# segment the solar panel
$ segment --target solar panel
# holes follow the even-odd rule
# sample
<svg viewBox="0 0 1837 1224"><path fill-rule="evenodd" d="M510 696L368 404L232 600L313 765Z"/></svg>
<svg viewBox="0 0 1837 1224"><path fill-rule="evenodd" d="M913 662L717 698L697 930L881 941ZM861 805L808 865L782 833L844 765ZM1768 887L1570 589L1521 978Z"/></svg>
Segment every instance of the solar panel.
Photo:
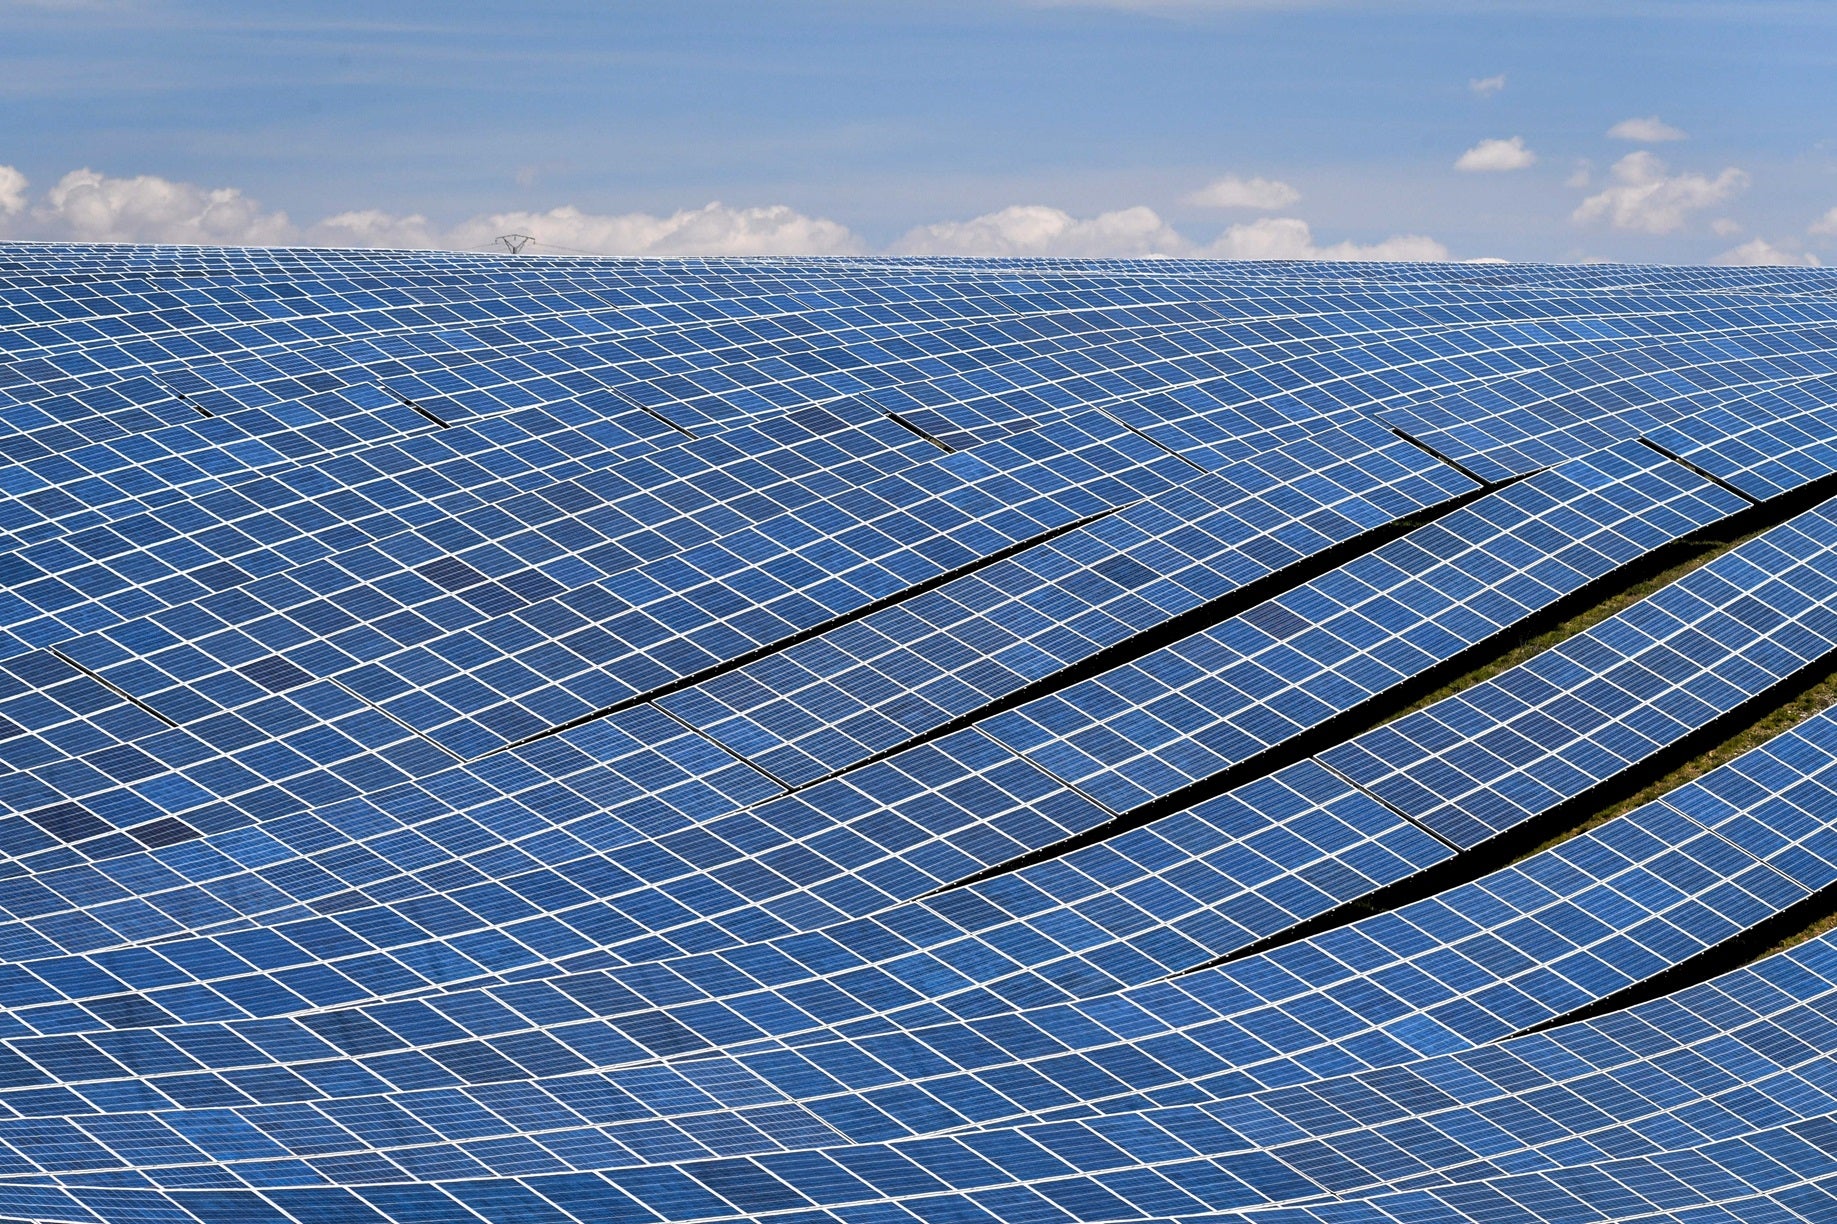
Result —
<svg viewBox="0 0 1837 1224"><path fill-rule="evenodd" d="M1508 1153L1515 1146L1543 1147L1546 1169L1581 1166L1660 1151L1740 1147L1745 1136L1699 1132L1686 1124L1694 1091L1678 1076L1697 1070L1705 1097L1740 1091L1739 1080L1704 1059L1717 1046L1741 1048L1755 1071L1767 1065L1813 1092L1792 1124L1754 1130L1750 1145L1792 1163L1818 1154L1784 1140L1788 1134L1822 1136L1816 1099L1825 1095L1761 1048L1780 1024L1804 1034L1817 1000L1829 997L1830 946L1822 943L1768 974L1744 973L1681 995L1675 1007L1638 1009L1638 1023L1593 1022L1582 1029L1515 1041L1495 1053L1446 1056L1399 1068L1240 1098L1236 1110L1175 1105L1123 1118L1058 1123L893 1143L867 1153L847 1148L706 1162L695 1168L708 1190L775 1179L816 1203L846 1184L851 1204L904 1202L911 1209L947 1210L963 1197L1034 1193L1057 1202L1070 1195L1112 1193L1137 1212L1156 1209L1174 1195L1194 1196L1184 1211L1374 1190L1399 1197L1399 1175L1465 1154L1464 1177L1436 1179L1440 1185L1466 1186L1514 1173ZM1635 1118L1676 1120L1674 1129L1632 1133L1633 1152L1616 1150L1605 1126L1611 1116ZM1775 997L1723 1036L1719 1010L1759 990ZM1669 1068L1664 1104L1651 1100L1665 1088L1634 1070L1660 1060ZM1360 1159L1383 1160L1388 1178L1364 1171ZM1281 1216L1252 1212L1243 1219L1292 1218L1292 1211Z"/></svg>
<svg viewBox="0 0 1837 1224"><path fill-rule="evenodd" d="M1827 605L1837 592L1837 523L1821 506L1737 547L1616 615L1494 679L1320 754L1324 762L1457 845L1469 847L1579 796L1822 660L1837 647L1837 617Z"/></svg>
<svg viewBox="0 0 1837 1224"><path fill-rule="evenodd" d="M1831 448L1833 410L1828 407L1829 380L1809 380L1759 392L1650 432L1647 440L1753 497L1763 499L1795 490L1837 471L1837 455Z"/></svg>
<svg viewBox="0 0 1837 1224"><path fill-rule="evenodd" d="M919 596L660 700L660 705L789 784L801 784L857 763L984 707L1323 551L1475 488L1472 482L1420 451L1368 424L1282 447L1181 486Z"/></svg>
<svg viewBox="0 0 1837 1224"><path fill-rule="evenodd" d="M1511 486L1324 575L1133 663L988 720L988 732L1112 809L1125 812L1258 756L1501 634L1630 561L1744 509L1748 503L1635 443L1624 443ZM1340 769L1365 740L1356 740L1325 760Z"/></svg>
<svg viewBox="0 0 1837 1224"><path fill-rule="evenodd" d="M1729 388L1759 388L1779 382L1789 370L1792 377L1829 376L1837 367L1829 333L1814 340L1806 328L1793 343L1809 338L1816 348L1796 349L1788 370L1762 359L1770 346L1758 339L1736 344L1700 341L1583 359L1572 369L1555 367L1528 378L1487 384L1484 388L1413 405L1385 408L1379 418L1489 479L1501 479L1553 464L1571 455L1662 428L1688 416L1698 400Z"/></svg>
<svg viewBox="0 0 1837 1224"><path fill-rule="evenodd" d="M995 442L996 453L964 452L871 482L802 513L792 511L683 552L572 591L517 601L490 613L368 650L328 640L322 649L294 648L319 670L345 673L350 688L462 756L473 756L738 658L988 556L1167 488L1186 465L1117 426L1096 418L1047 428L1035 448ZM541 658L520 657L533 647Z"/></svg>
<svg viewBox="0 0 1837 1224"><path fill-rule="evenodd" d="M10 563L19 574L19 598L58 619L59 637L99 627L97 603L119 611L104 624L195 601L276 573L319 559L350 573L349 586L380 581L396 567L458 563L524 590L576 585L673 548L678 550L937 453L935 449L878 416L843 408L796 413L753 427L618 461L618 452L608 452L588 469L579 446L555 450L547 458L588 474L532 481L540 471L514 457L502 481L485 468L448 462L486 480L435 488L458 507L417 506L428 498L426 475L416 473L420 489L386 475L360 484L362 500L343 482L272 479L208 495L186 505L95 526L20 549ZM46 631L27 622L13 631L27 636Z"/></svg>
<svg viewBox="0 0 1837 1224"><path fill-rule="evenodd" d="M1676 798L1654 804L1583 838L1547 852L1474 885L1464 886L1441 898L1403 909L1391 923L1382 918L1359 924L1366 929L1360 937L1368 948L1390 947L1397 958L1396 969L1387 971L1371 954L1352 951L1361 945L1348 939L1359 931L1356 927L1328 936L1311 950L1299 945L1275 954L1270 967L1278 965L1288 972L1281 978L1256 968L1256 962L1243 962L1244 970L1235 971L1235 991L1220 993L1215 987L1201 991L1196 997L1216 1003L1235 996L1242 1002L1286 991L1291 1000L1278 1008L1292 1012L1295 1019L1308 1021L1289 1027L1289 1041L1326 1021L1329 1014L1314 1006L1326 984L1320 971L1330 964L1339 966L1342 974L1354 969L1362 971L1363 979L1379 988L1360 1005L1357 994L1333 995L1336 1010L1368 1010L1364 1023L1380 1020L1393 1038L1409 1039L1410 1025L1400 1025L1393 1006L1398 998L1408 999L1413 991L1404 984L1414 979L1418 982L1439 980L1441 1000L1422 1014L1439 1021L1442 1045L1465 1024L1471 1029L1475 1016L1485 1016L1495 1032L1525 1023L1529 1017L1521 1013L1515 1017L1498 1011L1502 1003L1509 1009L1511 997L1526 1005L1530 999L1539 999L1546 1009L1560 1010L1564 1006L1574 1007L1591 989L1598 992L1610 988L1597 980L1574 976L1576 965L1600 967L1617 959L1616 946L1640 943L1643 932L1664 924L1655 920L1642 925L1628 920L1628 906L1639 907L1642 892L1648 899L1643 903L1686 923L1671 930L1688 930L1694 912L1700 924L1703 907L1691 894L1692 889L1700 889L1713 906L1726 912L1729 895L1740 893L1749 896L1749 911L1739 920L1753 922L1756 895L1743 876L1757 873L1779 879L1765 866L1751 859L1751 871L1731 870L1726 858L1730 848L1713 830L1696 825L1696 832L1680 834L1680 827L1694 824L1682 811L1713 795L1732 793L1745 779L1791 769L1808 781L1837 767L1837 721L1826 715L1803 731L1794 731L1687 789ZM532 996L528 990L508 990L500 993L502 1005L487 1013L475 1007L460 1007L457 998L435 1006L446 1028L427 1028L436 1021L423 1009L377 1008L371 1016L384 1030L442 1032L459 1038L460 1032L450 1027L454 1020L461 1020L475 1031L481 1022L502 1031L504 1021L517 1012L525 1013L542 998L555 998L552 990ZM723 1093L747 1082L725 1074L710 1078L704 1074L695 1076L696 1089L690 1091L679 1081L657 1083L653 1077L625 1077L623 1082L642 1099L653 1099L654 1107L705 1108ZM284 1031L270 1026L251 1026L232 1023L228 1028L242 1035L243 1041L231 1047L217 1041L217 1050L228 1051L232 1062L256 1057L258 1066L273 1055L255 1055L256 1050L269 1049L284 1039ZM577 1012L582 1006L618 1020L622 1005L628 1012L635 1001L626 990L589 992L577 987L566 992ZM305 1021L320 1040L347 1046L358 1040L354 1053L374 1046L374 1041L357 1039L362 1030L347 1023L332 1026L324 1016ZM635 1012L618 1027L630 1036L649 1041L663 1040L667 1031L653 1021L639 1026L637 1019L645 1013ZM1483 1081L1476 1085L1475 1069L1484 1074L1488 1066L1477 1054L1455 1060L1467 1066L1453 1086L1464 1086L1469 1092L1489 1089ZM780 1060L775 1069L769 1058L755 1064L769 1082L786 1089L798 1083L789 1064ZM395 1097L395 1108L405 1107L418 1115L451 1093L431 1088L422 1093L430 1098L422 1103L414 1092ZM1211 1086L1220 1101L1244 1090L1245 1074L1237 1070L1214 1079ZM1521 1076L1498 1079L1489 1090L1496 1094L1503 1088L1510 1089L1514 1102L1534 1095L1535 1082L1528 1087ZM68 1064L88 1079L119 1073L119 1069L92 1056L87 1061ZM33 1039L13 1043L13 1047L48 1059L70 1046ZM1283 1029L1239 1018L1237 1031L1257 1033L1263 1043L1282 1040ZM1560 1069L1574 1063L1575 1055L1541 1038L1545 1062ZM549 1027L549 1032L567 1045L576 1047L583 1036L582 1026L565 1022ZM1620 909L1602 909L1589 891L1575 888L1577 879L1596 879L1595 891L1613 898ZM443 1064L457 1067L468 1064L462 1053L467 1044L462 1040L458 1047L437 1047ZM622 1142L634 1142L646 1129L607 1123L608 1133ZM1297 1102L1295 1090L1265 1092L1257 1099L1272 1102L1281 1114L1285 1103ZM182 1035L184 1030L171 1030L168 1040L175 1040L196 1059L208 1048ZM1562 981L1566 974L1572 983L1569 997L1551 999L1548 984L1539 988L1538 981ZM1296 1068L1291 1064L1286 1072L1280 1059L1268 1060L1278 1084L1294 1081ZM1113 1071L1127 1067L1130 1061L1120 1048L1104 1056L1103 1065ZM1057 1074L1065 1074L1064 1061L1049 1054L1033 1059L1051 1075L1057 1063ZM345 1122L365 1116L350 1105L331 1107L333 1117ZM1500 984L1489 989L1482 986L1482 967L1488 965ZM742 1109L749 1098L757 1100L757 1081L755 1087L732 1101L733 1108ZM1683 1031L1700 1039L1705 1036L1704 1027L1696 1021L1683 1027ZM502 1077L486 1074L470 1092L488 1091L481 1085L502 1081ZM877 1051L883 1060L895 1048L869 1041L866 1048ZM935 1035L925 1042L941 1054L958 1047L939 1044ZM1327 1083L1309 1089L1308 1100L1332 1091ZM676 1013L688 1020L695 1016L696 1005L681 1006ZM1558 944L1572 950L1565 955L1550 956L1549 949ZM1726 925L1712 936L1725 938L1739 927ZM1434 1029L1417 1026L1416 1040L1425 1040ZM1809 979L1819 989L1829 991L1830 982L1823 979ZM1776 894L1769 899L1774 905L1790 904L1789 899ZM1167 1046L1150 1046L1161 1060L1167 1056ZM1517 964L1501 957L1507 947L1516 953ZM1001 1030L984 1030L986 1039L1000 1040ZM1153 1108L1150 1103L1132 1096L1136 1109ZM1217 1036L1202 1041L1218 1054ZM1736 811L1725 801L1721 815L1726 819ZM1191 1015L1185 1031L1195 1037L1204 1031L1191 1028ZM1316 1108L1303 1115L1318 1121L1322 1115ZM307 1066L320 1066L319 1076L325 1074L323 1064L309 1058ZM1463 949L1467 955L1449 958L1448 950ZM286 1116L296 1126L303 1117L296 1112ZM1808 981L1801 976L1798 989L1802 998ZM1315 1076L1332 1065L1315 1063ZM804 1046L801 1057L808 1061L813 1047ZM1707 860L1702 857L1705 851L1693 847L1693 843L1709 847ZM372 1059L368 1065L381 1071L383 1062ZM1493 948L1488 956L1475 955L1477 949ZM1038 1127L1026 1131L1030 1136L1046 1133ZM1500 989L1507 981L1515 984L1511 992ZM1828 834L1829 822L1828 818L1818 822ZM1472 1045L1477 1034L1470 1031L1466 1045ZM269 1096L268 1105L278 1104L281 1098ZM960 1108L966 1097L960 1093L955 1098ZM680 1070L692 1070L697 1064L682 1064ZM577 1092L562 1099L578 1102ZM250 1117L267 1117L259 1111L250 1111ZM1592 932L1578 925L1578 920L1592 926ZM1449 987L1455 987L1456 997L1448 999ZM652 979L653 988L663 985L662 979ZM1145 1065L1137 1065L1135 1075L1142 1075ZM502 1049L505 1037L499 1036L495 1043ZM1153 999L1136 991L1137 1000ZM826 1077L823 1082L833 1087L835 1079ZM156 1076L152 1082L165 1085L166 1081ZM1772 966L1770 972L1782 972L1784 967ZM1181 981L1192 984L1197 977L1191 976ZM1413 993L1422 994L1422 985L1416 985ZM1399 973L1407 964L1412 974ZM1105 1015L1107 1009L1094 1011L1093 1015ZM1193 1081L1195 1088L1206 1082L1200 1079ZM1661 1022L1671 1013L1659 1012ZM1348 1041L1349 1052L1359 1045ZM1525 922L1526 916L1535 916L1535 922ZM1654 972L1653 966L1646 965L1644 972ZM1707 988L1700 995L1717 993ZM924 1034L926 1030L919 1027L914 1034ZM1601 1047L1584 1045L1584 1051ZM965 1132L966 1137L985 1132ZM1365 1078L1379 1078L1376 1071ZM558 1085L549 1091L565 1091ZM728 1143L738 1140L730 1133ZM1320 782L1305 784L1318 788ZM643 981L635 976L630 983Z"/></svg>
<svg viewBox="0 0 1837 1224"><path fill-rule="evenodd" d="M1829 710L1609 821L1583 810L1826 670L1837 647L1828 480L1837 476L1831 272L1815 269L1025 260L548 260L450 253L0 245L0 1216L55 1221L902 1221L1823 1219L1837 1191L1829 1156L1834 946L1827 936L1732 969L1837 886L1837 721ZM1751 539L1527 662L1342 743L1345 715L1373 718L1684 540L1757 529ZM1590 827L1500 867L1500 835L1566 810Z"/></svg>

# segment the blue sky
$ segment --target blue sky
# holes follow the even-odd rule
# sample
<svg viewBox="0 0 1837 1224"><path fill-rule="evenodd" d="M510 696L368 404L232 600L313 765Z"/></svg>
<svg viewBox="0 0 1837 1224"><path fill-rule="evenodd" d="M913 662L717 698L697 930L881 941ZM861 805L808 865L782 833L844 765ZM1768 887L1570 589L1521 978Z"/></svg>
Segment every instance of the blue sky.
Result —
<svg viewBox="0 0 1837 1224"><path fill-rule="evenodd" d="M1092 254L1383 255L1668 261L1837 259L1837 4L1510 0L1487 3L1187 0L1048 3L1019 0L612 0L602 3L219 3L214 0L0 0L0 167L0 232L10 237L479 244L510 228L562 247L609 253L932 251Z"/></svg>

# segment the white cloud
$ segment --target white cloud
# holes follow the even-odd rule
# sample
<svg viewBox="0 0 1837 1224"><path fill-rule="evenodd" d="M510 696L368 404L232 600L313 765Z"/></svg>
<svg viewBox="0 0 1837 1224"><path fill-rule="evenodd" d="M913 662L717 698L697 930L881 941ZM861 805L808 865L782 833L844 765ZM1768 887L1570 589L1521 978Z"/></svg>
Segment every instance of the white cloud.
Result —
<svg viewBox="0 0 1837 1224"><path fill-rule="evenodd" d="M1468 81L1468 88L1476 95L1482 97L1489 97L1502 91L1506 86L1507 79L1505 74L1499 74L1482 78L1473 78Z"/></svg>
<svg viewBox="0 0 1837 1224"><path fill-rule="evenodd" d="M1814 254L1783 249L1757 236L1748 242L1722 253L1716 260L1718 264L1749 266L1791 265L1802 266L1820 266L1820 261Z"/></svg>
<svg viewBox="0 0 1837 1224"><path fill-rule="evenodd" d="M1088 219L1078 219L1059 209L1037 205L1017 205L961 222L942 222L912 229L891 245L891 253L913 255L1056 256L1134 257L1183 254L1190 245L1150 208L1140 206L1104 213Z"/></svg>
<svg viewBox="0 0 1837 1224"><path fill-rule="evenodd" d="M236 188L206 188L153 176L113 178L88 169L69 172L34 204L26 197L27 179L14 168L0 166L0 216L8 232L21 237L106 242L162 242L239 245L307 244L370 247L482 247L498 234L515 231L534 234L544 247L613 255L824 255L859 253L867 247L851 230L831 220L809 217L783 205L735 209L716 203L662 217L645 214L596 215L568 205L543 212L510 212L473 218L445 231L420 214L396 215L373 209L345 211L301 229L282 212L268 210Z"/></svg>
<svg viewBox="0 0 1837 1224"><path fill-rule="evenodd" d="M1833 207L1808 227L1808 232L1814 235L1823 236L1837 236L1837 207Z"/></svg>
<svg viewBox="0 0 1837 1224"><path fill-rule="evenodd" d="M1664 162L1648 151L1638 151L1621 158L1612 168L1613 183L1601 192L1584 199L1571 218L1579 224L1606 219L1614 228L1661 234L1674 232L1685 225L1690 214L1720 204L1744 190L1750 181L1747 173L1735 167L1726 168L1714 179L1691 173L1670 175Z"/></svg>
<svg viewBox="0 0 1837 1224"><path fill-rule="evenodd" d="M1198 254L1217 258L1259 260L1314 259L1348 261L1366 260L1439 261L1449 259L1449 252L1442 244L1430 238L1417 235L1392 236L1374 244L1362 245L1347 241L1323 247L1316 244L1308 224L1299 218L1263 218L1231 226Z"/></svg>
<svg viewBox="0 0 1837 1224"><path fill-rule="evenodd" d="M418 214L398 215L375 209L347 210L301 228L234 188L207 188L151 176L115 179L87 169L72 172L35 200L23 173L0 165L0 231L23 237L125 242L485 249L497 235L514 232L535 235L531 253L585 253L622 256L831 255L867 253L869 246L837 221L807 215L783 205L736 209L717 203L664 216L643 213L595 214L574 206L479 215L447 229ZM1398 235L1373 243L1318 244L1305 220L1270 216L1228 228L1207 245L1191 242L1146 205L1081 217L1044 205L1016 205L964 221L946 221L914 228L887 248L892 254L1093 257L1206 256L1237 259L1442 260L1450 256L1443 244L1419 235ZM1277 180L1227 177L1195 194L1218 207L1277 208L1300 198L1293 188Z"/></svg>
<svg viewBox="0 0 1837 1224"><path fill-rule="evenodd" d="M1721 237L1732 237L1741 233L1744 227L1732 218L1724 217L1713 220L1710 226L1712 233Z"/></svg>
<svg viewBox="0 0 1837 1224"><path fill-rule="evenodd" d="M1565 186L1573 188L1585 188L1591 185L1592 181L1593 164L1588 158L1577 159L1571 174L1565 180Z"/></svg>
<svg viewBox="0 0 1837 1224"><path fill-rule="evenodd" d="M12 166L0 165L0 217L10 217L23 211L26 206L26 192L28 181L25 175Z"/></svg>
<svg viewBox="0 0 1837 1224"><path fill-rule="evenodd" d="M1080 220L1059 209L1040 206L1015 206L964 222L947 222L913 229L891 247L894 254L1105 256L1118 257L1165 255L1250 260L1447 260L1450 252L1439 242L1421 235L1397 235L1369 245L1349 242L1318 245L1307 222L1293 217L1267 217L1229 226L1210 243L1197 246L1169 227L1153 210L1139 206Z"/></svg>
<svg viewBox="0 0 1837 1224"><path fill-rule="evenodd" d="M1247 179L1229 174L1186 196L1185 202L1192 205L1217 208L1239 208L1268 211L1289 206L1300 200L1300 193L1286 182L1258 177Z"/></svg>
<svg viewBox="0 0 1837 1224"><path fill-rule="evenodd" d="M259 204L235 188L205 188L146 175L129 178L111 178L86 168L66 174L29 213L35 235L98 242L164 242L239 245L272 245L296 240L297 234L284 212L264 212Z"/></svg>
<svg viewBox="0 0 1837 1224"><path fill-rule="evenodd" d="M606 215L589 213L569 204L543 212L517 211L475 217L446 234L447 244L462 248L483 246L499 234L518 232L534 235L540 248L618 256L649 256L838 255L864 252L865 244L848 228L828 219L810 217L783 205L735 209L716 202L663 217L641 213Z"/></svg>
<svg viewBox="0 0 1837 1224"><path fill-rule="evenodd" d="M524 210L477 216L441 232L420 214L396 216L373 209L341 213L312 226L306 237L313 244L376 247L441 247L471 249L488 247L500 234L521 233L534 236L531 253L624 256L773 256L857 254L867 249L856 234L835 221L807 216L783 205L733 209L717 202L665 216L642 213L595 214L569 204L540 212Z"/></svg>
<svg viewBox="0 0 1837 1224"><path fill-rule="evenodd" d="M1456 170L1467 172L1499 172L1523 169L1535 163L1536 156L1518 135L1506 139L1496 138L1483 140L1464 152L1453 165Z"/></svg>
<svg viewBox="0 0 1837 1224"><path fill-rule="evenodd" d="M1686 133L1679 129L1662 121L1656 116L1628 118L1613 125L1606 133L1610 138L1647 143L1677 141L1686 139Z"/></svg>
<svg viewBox="0 0 1837 1224"><path fill-rule="evenodd" d="M349 211L326 218L310 228L305 237L309 244L319 246L413 248L438 247L440 243L426 217L416 214L399 217L374 209Z"/></svg>

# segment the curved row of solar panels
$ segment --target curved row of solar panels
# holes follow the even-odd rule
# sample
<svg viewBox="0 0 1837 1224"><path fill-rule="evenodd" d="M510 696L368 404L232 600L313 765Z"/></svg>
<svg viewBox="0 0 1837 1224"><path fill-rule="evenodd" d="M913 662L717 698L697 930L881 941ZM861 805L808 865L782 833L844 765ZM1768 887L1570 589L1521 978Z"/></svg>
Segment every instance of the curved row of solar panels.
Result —
<svg viewBox="0 0 1837 1224"><path fill-rule="evenodd" d="M1593 819L1837 665L1837 294L1837 274L1806 270L1003 261L600 261L371 252L7 245L0 266L0 1218L78 1224L579 1224L746 1219L805 1224L1818 1222L1837 1220L1837 936L1750 959L1837 890L1837 713L1819 713L1614 819ZM1437 702L1434 686L1625 590L1612 615ZM1740 542L1666 582L1711 539Z"/></svg>

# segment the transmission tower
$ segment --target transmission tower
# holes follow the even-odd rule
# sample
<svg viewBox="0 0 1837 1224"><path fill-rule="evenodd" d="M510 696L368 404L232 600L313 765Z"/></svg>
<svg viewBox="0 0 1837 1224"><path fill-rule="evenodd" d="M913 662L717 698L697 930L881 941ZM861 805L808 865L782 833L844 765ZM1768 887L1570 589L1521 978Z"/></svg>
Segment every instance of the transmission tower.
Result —
<svg viewBox="0 0 1837 1224"><path fill-rule="evenodd" d="M519 254L527 244L536 240L530 235L518 233L511 233L496 237L493 241L498 244L502 244L508 252L513 255Z"/></svg>

